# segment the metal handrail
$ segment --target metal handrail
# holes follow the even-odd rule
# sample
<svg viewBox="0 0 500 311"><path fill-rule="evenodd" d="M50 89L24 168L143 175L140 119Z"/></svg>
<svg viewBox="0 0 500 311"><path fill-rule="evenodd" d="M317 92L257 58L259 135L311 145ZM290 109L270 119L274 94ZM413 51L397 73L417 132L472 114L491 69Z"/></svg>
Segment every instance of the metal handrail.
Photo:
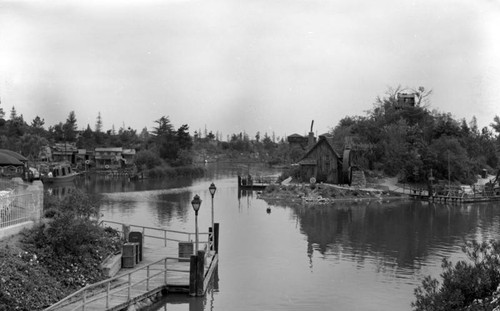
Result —
<svg viewBox="0 0 500 311"><path fill-rule="evenodd" d="M149 280L159 275L164 274L164 282L167 283L167 272L172 271L185 273L189 273L189 270L168 269L167 260L179 260L182 258L170 257L165 257L165 258L158 260L143 267L138 268L122 274L87 286L79 290L45 309L43 311L57 310L57 308L71 304L71 300L81 295L82 295L82 302L76 305L71 311L81 308L85 311L85 306L98 300L106 299L106 308L109 308L109 297L113 294L120 291L127 290L127 301L130 300L130 292L133 287L142 283L146 282L146 289L149 290ZM132 274L136 273L143 270L147 270L147 277L132 284ZM150 267L154 265L158 265L159 263L163 263L163 267L158 273L151 275L150 272ZM88 292L102 287L106 287L105 295L100 291L92 296L90 299L87 295ZM118 283L118 284L112 287L111 283L127 276L127 281Z"/></svg>
<svg viewBox="0 0 500 311"><path fill-rule="evenodd" d="M180 239L175 239L167 237L167 233L172 233L176 234L187 235L187 240L191 242L191 236L193 236L196 234L193 232L189 232L173 230L146 226L129 224L126 224L119 222L108 220L101 220L98 224L102 226L105 223L120 225L129 225L132 229L132 227L136 228L140 228L144 237L154 238L157 239L164 240L165 247L168 241L180 242L185 241ZM145 232L146 229L151 230L163 232L163 236L146 235ZM211 233L207 232L200 232L197 234L202 235L207 235L207 240L210 241L210 237ZM117 231L121 232L120 230Z"/></svg>
<svg viewBox="0 0 500 311"><path fill-rule="evenodd" d="M106 298L106 308L108 308L110 295L117 292L127 289L127 301L130 300L130 291L132 287L147 281L146 287L149 288L149 280L154 277L164 273L165 285L167 281L167 271L190 273L190 270L168 269L167 264L167 260L181 260L181 258L173 257L165 257L143 267L140 267L122 274L87 286L77 291L43 310L45 311L56 310L57 308L71 304L71 301L80 295L82 295L82 302L70 311L80 309L85 310L85 306L92 302ZM195 233L172 230L127 224L131 227L142 228L143 236L165 240L165 246L167 241L166 234L168 232L180 234L185 234L189 237ZM133 284L131 281L131 275L147 268L147 277ZM164 268L163 267L160 272L150 276L150 267L161 262L163 262ZM155 230L164 232L164 237L153 236L149 235L144 235L145 229ZM105 295L100 291L94 294L92 298L87 297L87 292L102 287L106 287L106 293ZM105 223L124 225L123 223L107 220L101 220L98 224L102 226ZM115 284L112 288L111 283L126 276L127 276L128 281ZM206 246L205 250L209 250L212 249L213 243L209 237L208 242L204 243ZM199 233L199 234L211 236L212 233ZM205 258L209 255L208 251L205 252ZM180 241L182 240L168 239L175 241Z"/></svg>

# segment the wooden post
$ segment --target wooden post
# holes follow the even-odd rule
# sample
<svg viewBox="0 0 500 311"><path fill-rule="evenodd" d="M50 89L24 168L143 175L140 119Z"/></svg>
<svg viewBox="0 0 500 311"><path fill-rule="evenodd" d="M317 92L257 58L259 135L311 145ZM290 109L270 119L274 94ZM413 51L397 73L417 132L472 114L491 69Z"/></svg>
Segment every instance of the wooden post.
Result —
<svg viewBox="0 0 500 311"><path fill-rule="evenodd" d="M203 287L204 283L204 268L205 252L202 250L197 252L197 258L196 279L196 292L197 296L203 296L205 291Z"/></svg>
<svg viewBox="0 0 500 311"><path fill-rule="evenodd" d="M123 234L124 242L128 242L129 240L129 234L131 230L130 225L124 224L122 224L122 228Z"/></svg>
<svg viewBox="0 0 500 311"><path fill-rule="evenodd" d="M192 296L196 296L197 291L196 288L197 264L197 255L191 255L190 260L190 270L189 289L189 295Z"/></svg>
<svg viewBox="0 0 500 311"><path fill-rule="evenodd" d="M208 228L209 236L209 243L210 247L209 250L214 250L214 242L213 231L212 227L210 227Z"/></svg>
<svg viewBox="0 0 500 311"><path fill-rule="evenodd" d="M217 254L219 251L219 223L215 223L214 226L214 242L213 240L214 246L214 250Z"/></svg>

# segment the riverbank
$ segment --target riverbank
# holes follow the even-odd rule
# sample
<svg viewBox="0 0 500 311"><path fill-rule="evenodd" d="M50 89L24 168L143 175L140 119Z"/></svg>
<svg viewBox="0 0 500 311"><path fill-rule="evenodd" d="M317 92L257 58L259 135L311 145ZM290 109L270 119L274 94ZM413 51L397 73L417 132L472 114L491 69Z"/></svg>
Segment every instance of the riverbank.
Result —
<svg viewBox="0 0 500 311"><path fill-rule="evenodd" d="M399 191L395 183L389 180L384 180L378 185L368 188L361 188L328 184L321 183L317 184L292 183L285 185L270 185L263 191L259 193L259 197L269 203L282 203L290 205L299 204L329 204L337 202L348 201L383 200L406 199L408 196ZM394 183L393 187L388 186Z"/></svg>

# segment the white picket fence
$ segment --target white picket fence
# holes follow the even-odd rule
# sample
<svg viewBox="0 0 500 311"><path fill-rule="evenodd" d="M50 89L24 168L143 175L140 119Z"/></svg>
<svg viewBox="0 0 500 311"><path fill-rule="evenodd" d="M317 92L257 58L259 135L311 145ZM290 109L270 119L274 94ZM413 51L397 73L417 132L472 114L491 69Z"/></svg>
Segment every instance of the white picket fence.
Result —
<svg viewBox="0 0 500 311"><path fill-rule="evenodd" d="M0 193L0 229L6 228L15 225L29 221L38 221L41 217L43 209L43 193L41 199L39 193L35 192L17 193L12 190L2 190Z"/></svg>

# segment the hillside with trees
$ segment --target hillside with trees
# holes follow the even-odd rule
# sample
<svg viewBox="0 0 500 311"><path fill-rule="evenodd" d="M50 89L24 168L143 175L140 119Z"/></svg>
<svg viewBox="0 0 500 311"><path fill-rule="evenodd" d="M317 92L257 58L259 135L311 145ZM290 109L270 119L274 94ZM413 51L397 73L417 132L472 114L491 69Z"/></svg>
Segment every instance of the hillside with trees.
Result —
<svg viewBox="0 0 500 311"><path fill-rule="evenodd" d="M431 175L437 179L448 179L448 171L452 181L458 181L465 184L469 184L475 181L477 175L484 169L493 172L499 167L500 141L500 118L495 116L491 125L492 131L487 126L479 129L474 115L469 121L464 119L456 121L451 114L429 109L431 92L421 87L415 91L415 105L402 106L398 101L398 94L402 91L399 87L388 91L384 97L378 97L372 109L364 116L349 116L344 118L332 129L331 133L339 150L348 145L361 146L359 162L363 169L382 171L386 174L392 176L399 176L402 180L410 182L426 182Z"/></svg>

